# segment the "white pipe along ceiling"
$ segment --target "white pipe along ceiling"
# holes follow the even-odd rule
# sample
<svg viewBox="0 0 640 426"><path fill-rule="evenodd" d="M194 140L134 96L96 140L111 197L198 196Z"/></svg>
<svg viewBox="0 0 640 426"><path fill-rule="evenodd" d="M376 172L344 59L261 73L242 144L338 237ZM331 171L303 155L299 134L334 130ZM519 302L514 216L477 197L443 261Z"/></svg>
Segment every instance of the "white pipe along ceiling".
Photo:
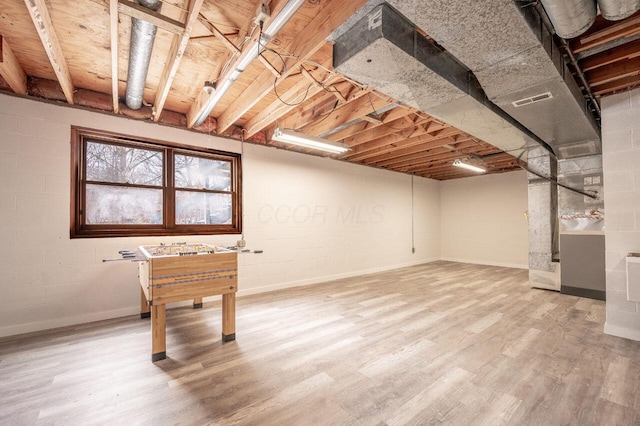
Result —
<svg viewBox="0 0 640 426"><path fill-rule="evenodd" d="M421 110L526 161L526 151L537 143L552 147L556 156L562 158L601 153L599 127L544 23L535 8L522 6L522 2L498 0L471 2L464 0L373 0L335 33L334 61L337 70ZM434 39L435 43L411 32L409 25L416 26Z"/></svg>

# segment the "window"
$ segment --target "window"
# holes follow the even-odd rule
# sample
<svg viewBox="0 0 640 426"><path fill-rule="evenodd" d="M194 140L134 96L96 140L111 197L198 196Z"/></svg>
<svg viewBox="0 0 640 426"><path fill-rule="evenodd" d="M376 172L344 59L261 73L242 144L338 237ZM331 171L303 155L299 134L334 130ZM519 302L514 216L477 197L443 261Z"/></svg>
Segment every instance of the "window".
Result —
<svg viewBox="0 0 640 426"><path fill-rule="evenodd" d="M81 128L72 128L72 200L71 237L102 237L241 233L240 155L236 154L130 138Z"/></svg>

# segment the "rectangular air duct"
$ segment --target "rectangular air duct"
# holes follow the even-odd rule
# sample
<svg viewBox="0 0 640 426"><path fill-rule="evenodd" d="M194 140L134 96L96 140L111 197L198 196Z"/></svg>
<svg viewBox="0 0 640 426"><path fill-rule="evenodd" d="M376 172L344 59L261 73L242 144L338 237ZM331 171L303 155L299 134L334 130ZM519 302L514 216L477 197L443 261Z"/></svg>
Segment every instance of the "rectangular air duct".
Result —
<svg viewBox="0 0 640 426"><path fill-rule="evenodd" d="M601 150L600 129L553 39L536 8L520 1L488 0L473 2L465 0L387 0L390 4L472 71L480 83L488 98L516 120L549 144L562 158L563 152L557 149L566 144L589 147L584 153L574 149L570 150L572 156L591 155L593 146L598 154ZM517 108L513 102L547 92L551 93L553 98L542 102L530 104L527 108Z"/></svg>
<svg viewBox="0 0 640 426"><path fill-rule="evenodd" d="M355 23L349 22L344 25L352 25L348 30L340 29L335 39L334 54L334 66L341 73L414 107L491 144L521 159L526 160L526 152L532 147L546 144L488 100L474 75L454 57L418 32L416 26L387 4L382 3L360 15L361 19Z"/></svg>

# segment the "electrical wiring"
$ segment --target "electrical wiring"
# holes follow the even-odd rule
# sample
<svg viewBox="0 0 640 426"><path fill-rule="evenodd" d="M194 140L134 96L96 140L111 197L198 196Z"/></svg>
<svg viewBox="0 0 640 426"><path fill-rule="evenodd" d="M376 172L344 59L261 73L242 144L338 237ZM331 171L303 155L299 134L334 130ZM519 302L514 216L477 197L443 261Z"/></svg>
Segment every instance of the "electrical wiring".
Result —
<svg viewBox="0 0 640 426"><path fill-rule="evenodd" d="M320 83L319 83L321 87L325 92L330 93L339 93L341 96L342 94L339 90L335 89L331 90L330 88L328 89L324 84Z"/></svg>
<svg viewBox="0 0 640 426"><path fill-rule="evenodd" d="M283 100L277 90L278 77L274 77L273 89L274 93L279 101L288 106L294 107L300 105L305 102L308 96L310 90L314 83L310 83L310 84L305 91L303 98L299 102L291 103ZM262 25L260 25L260 31L258 39L258 44L259 52L264 48L265 53L267 51L275 54L282 61L283 67L281 74L284 75L287 73L287 65L283 55L273 49L261 45L262 35ZM331 90L326 88L322 83L318 82L318 83L323 90L330 93L334 92L337 93L341 93L337 90ZM335 111L335 105L334 108Z"/></svg>
<svg viewBox="0 0 640 426"><path fill-rule="evenodd" d="M283 57L280 53L270 48L266 48L265 46L263 53L265 52L269 52L273 53L278 56L278 57L282 63L283 67L281 74L285 74L287 71L287 66L286 62Z"/></svg>
<svg viewBox="0 0 640 426"><path fill-rule="evenodd" d="M310 83L306 90L303 98L298 102L294 103L290 103L282 99L282 97L278 94L277 87L278 81L278 77L274 78L273 89L274 93L280 102L288 106L294 107L299 105L306 101L308 94L310 90L314 83ZM338 90L331 90L327 88L323 83L317 82L323 90L329 93L342 93ZM283 63L285 67L283 71L283 75L286 71L286 64L284 60L281 55L277 52L271 49L268 50L272 52L279 56Z"/></svg>
<svg viewBox="0 0 640 426"><path fill-rule="evenodd" d="M412 243L411 241L412 247L412 253L415 253L415 233L414 202L414 174L411 174L411 227Z"/></svg>
<svg viewBox="0 0 640 426"><path fill-rule="evenodd" d="M307 88L302 99L298 102L290 103L282 99L280 95L278 94L277 89L277 79L278 78L274 79L273 88L274 93L280 102L288 106L294 107L302 104L307 98L309 91L311 88L313 84L310 83Z"/></svg>
<svg viewBox="0 0 640 426"><path fill-rule="evenodd" d="M298 102L294 103L290 103L283 100L277 91L277 87L278 77L275 77L273 85L273 89L274 93L280 102L288 106L294 107L300 105L305 101L307 97L312 84L309 84L306 90L302 99ZM273 53L277 55L281 61L283 65L283 69L281 74L285 74L287 70L287 66L286 62L280 53L272 49L270 49L265 46L263 51L268 51ZM260 30L258 41L258 51L260 55L262 48L261 42L262 36L262 24Z"/></svg>

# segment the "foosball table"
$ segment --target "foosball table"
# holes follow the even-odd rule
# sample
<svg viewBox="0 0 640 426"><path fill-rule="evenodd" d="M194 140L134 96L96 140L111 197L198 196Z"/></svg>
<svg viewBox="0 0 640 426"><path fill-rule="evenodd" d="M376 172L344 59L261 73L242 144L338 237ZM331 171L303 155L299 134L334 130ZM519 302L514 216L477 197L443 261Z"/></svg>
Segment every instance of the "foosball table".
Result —
<svg viewBox="0 0 640 426"><path fill-rule="evenodd" d="M201 308L205 296L222 295L222 338L224 342L235 340L235 298L237 290L237 251L207 244L173 244L166 245L140 246L135 260L139 260L139 279L141 287L141 318L151 318L152 341L152 361L155 362L166 358L166 303L193 300L193 308ZM121 252L125 259L128 255Z"/></svg>

